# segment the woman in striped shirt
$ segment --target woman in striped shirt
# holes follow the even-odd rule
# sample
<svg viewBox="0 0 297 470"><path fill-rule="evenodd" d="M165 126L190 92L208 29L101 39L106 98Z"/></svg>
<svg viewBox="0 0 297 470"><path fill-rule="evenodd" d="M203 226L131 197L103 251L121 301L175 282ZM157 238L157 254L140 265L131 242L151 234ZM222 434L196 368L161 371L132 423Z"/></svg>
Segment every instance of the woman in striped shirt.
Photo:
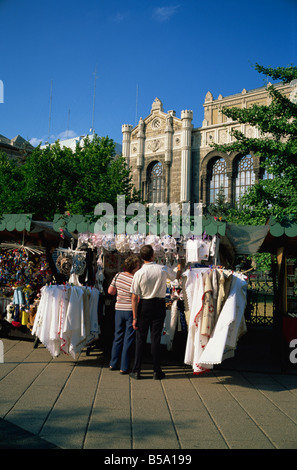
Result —
<svg viewBox="0 0 297 470"><path fill-rule="evenodd" d="M129 373L130 355L131 346L133 345L135 331L132 325L133 318L131 296L130 290L134 274L140 267L141 262L138 256L134 255L130 255L124 262L125 271L116 274L111 283L108 289L108 294L113 295L117 295L115 307L115 330L110 363L110 370L117 370L120 361L120 371L123 375Z"/></svg>

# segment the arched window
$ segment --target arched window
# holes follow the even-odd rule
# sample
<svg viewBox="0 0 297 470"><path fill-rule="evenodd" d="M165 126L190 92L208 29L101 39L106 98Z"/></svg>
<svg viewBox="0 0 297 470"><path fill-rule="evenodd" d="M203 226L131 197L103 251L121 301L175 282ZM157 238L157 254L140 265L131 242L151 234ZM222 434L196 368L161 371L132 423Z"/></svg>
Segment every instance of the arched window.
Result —
<svg viewBox="0 0 297 470"><path fill-rule="evenodd" d="M159 203L164 202L164 184L163 167L161 162L153 162L148 168L148 203Z"/></svg>
<svg viewBox="0 0 297 470"><path fill-rule="evenodd" d="M213 164L211 168L209 180L209 203L211 204L215 203L220 190L223 191L226 201L228 197L228 179L226 171L226 164L225 159L221 158L216 160Z"/></svg>
<svg viewBox="0 0 297 470"><path fill-rule="evenodd" d="M255 183L255 175L253 169L253 159L251 155L247 155L238 160L237 165L237 174L235 182L235 204L238 205L240 204L241 197L246 193L247 189Z"/></svg>

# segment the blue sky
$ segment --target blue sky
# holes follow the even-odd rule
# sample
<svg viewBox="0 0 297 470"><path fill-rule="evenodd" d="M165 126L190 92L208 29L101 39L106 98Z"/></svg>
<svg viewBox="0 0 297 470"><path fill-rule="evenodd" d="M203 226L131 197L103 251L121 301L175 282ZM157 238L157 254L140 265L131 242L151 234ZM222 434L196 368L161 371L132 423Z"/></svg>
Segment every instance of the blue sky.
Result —
<svg viewBox="0 0 297 470"><path fill-rule="evenodd" d="M145 118L150 112L153 101L157 96L163 103L164 111L175 110L178 117L183 109L193 109L193 127L200 127L203 119L203 103L207 92L211 91L215 99L220 94L225 96L265 85L265 77L253 70L255 62L267 66L297 65L297 0L251 0L247 1L229 0L82 0L0 0L0 50L1 54L0 77L4 85L4 103L0 103L0 134L12 138L18 134L33 142L50 140L87 134L92 125L95 72L97 68L94 128L99 135L110 137L121 144L121 124L135 124L141 117ZM50 108L51 86L52 90L51 113Z"/></svg>

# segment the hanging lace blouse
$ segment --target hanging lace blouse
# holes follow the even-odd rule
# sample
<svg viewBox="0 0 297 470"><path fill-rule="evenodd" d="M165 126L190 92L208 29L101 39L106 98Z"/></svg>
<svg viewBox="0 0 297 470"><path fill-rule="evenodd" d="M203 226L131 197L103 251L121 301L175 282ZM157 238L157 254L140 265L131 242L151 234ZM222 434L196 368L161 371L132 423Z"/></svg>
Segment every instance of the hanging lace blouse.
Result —
<svg viewBox="0 0 297 470"><path fill-rule="evenodd" d="M32 335L35 335L48 350L53 357L57 357L61 353L69 354L75 359L82 349L90 342L98 337L100 332L98 321L98 312L99 292L96 288L64 285L66 286L54 285L56 286L44 286L41 290L41 297L32 330Z"/></svg>

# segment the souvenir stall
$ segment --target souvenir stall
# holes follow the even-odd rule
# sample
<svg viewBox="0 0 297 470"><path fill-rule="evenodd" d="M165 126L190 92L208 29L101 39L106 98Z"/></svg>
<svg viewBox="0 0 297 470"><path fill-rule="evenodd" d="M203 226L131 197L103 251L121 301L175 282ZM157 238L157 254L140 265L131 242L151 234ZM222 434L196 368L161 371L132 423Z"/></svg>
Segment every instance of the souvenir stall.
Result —
<svg viewBox="0 0 297 470"><path fill-rule="evenodd" d="M185 290L188 300L190 314L189 319L189 330L185 353L185 363L192 366L194 374L200 374L208 371L227 358L233 357L240 337L247 332L244 315L247 292L247 277L240 273L214 266L215 267L195 268L185 273L186 278Z"/></svg>
<svg viewBox="0 0 297 470"><path fill-rule="evenodd" d="M214 368L225 360L234 357L240 338L247 333L247 329L244 315L247 301L247 277L245 272L239 272L240 267L235 267L236 259L241 256L253 255L259 251L269 230L267 226L252 227L211 221L209 226L205 226L204 236L187 240L185 245L186 251L186 269L182 276L184 309L188 332L185 348L184 363L192 367L194 374L202 374Z"/></svg>
<svg viewBox="0 0 297 470"><path fill-rule="evenodd" d="M183 280L183 293L185 300L185 309L188 332L185 350L184 363L192 367L194 375L202 374L212 369L216 365L220 364L226 359L234 356L239 338L247 332L244 315L247 293L247 278L242 273L234 271L234 264L236 256L236 251L226 232L226 224L219 226L221 232L210 230L211 236L205 231L201 238L191 239L186 242L186 269L182 276Z"/></svg>
<svg viewBox="0 0 297 470"><path fill-rule="evenodd" d="M292 237L297 235L296 225L294 231L292 226L280 229L272 220L264 226L244 226L230 223L226 223L224 236L220 238L220 249L225 241L225 246L223 250L219 250L220 258L214 267L203 269L195 273L191 272L187 279L186 291L190 307L195 304L194 311L190 308L192 333L188 338L185 358L185 362L192 365L195 373L203 373L224 361L235 356L235 352L238 347L238 341L247 331L244 317L247 295L247 281L246 272L239 272L235 264L238 258L243 258L261 252L277 254L281 243L285 243L286 249L294 242ZM275 298L283 304L283 289L285 285L281 276L281 261L280 254L278 254L278 270L275 294ZM274 328L277 335L282 334L282 326L279 320L279 307L275 311ZM251 340L254 347L252 332L249 330L249 335L243 340L246 344ZM249 354L249 361L258 360L256 356L257 349L255 346L252 357ZM286 232L286 241L280 237ZM258 341L263 341L257 335ZM196 289L192 288L194 283ZM290 279L292 283L292 274Z"/></svg>
<svg viewBox="0 0 297 470"><path fill-rule="evenodd" d="M94 222L80 215L56 214L53 223L53 228L63 236L65 231L71 232L71 236L75 239L76 249L73 244L67 249L57 248L55 254L55 264L59 273L66 277L63 285L49 286L42 289L41 298L32 333L48 348L53 357L63 353L71 354L73 358L85 348L88 356L92 347L97 345L99 340L105 350L108 343L108 338L112 342L114 305L112 297L107 295L107 289L115 273L121 270L127 251L126 241L112 236L104 236L94 233Z"/></svg>
<svg viewBox="0 0 297 470"><path fill-rule="evenodd" d="M98 315L99 300L102 287L99 278L96 282L94 270L92 251L81 237L75 249L73 238L68 248L57 247L55 251L55 263L57 271L66 278L64 284L49 284L42 287L40 293L40 300L37 310L32 330L32 334L45 346L54 358L62 354L71 355L75 360L80 351L99 338L100 330Z"/></svg>
<svg viewBox="0 0 297 470"><path fill-rule="evenodd" d="M44 288L44 297L47 301L41 302L38 319L34 324L34 332L46 345L54 356L63 352L75 356L85 346L89 347L98 337L107 337L106 325L109 325L112 339L112 317L114 306L112 299L106 293L113 276L122 269L123 263L128 254L137 254L143 244L151 244L155 250L157 262L176 268L179 263L183 265L183 276L179 282L167 283L167 314L164 324L162 343L171 352L177 332L184 336L184 362L193 368L194 373L203 373L228 358L234 356L239 338L246 332L244 314L246 302L247 279L243 273L235 271L235 260L238 255L250 255L261 251L277 253L279 262L278 267L279 280L278 285L282 285L281 279L285 256L281 255L288 252L288 243L279 246L283 239L278 236L278 242L271 244L271 240L276 238L276 228L273 223L260 227L240 226L223 222L213 217L203 217L203 235L199 237L183 237L176 239L168 235L163 237L152 235L102 235L94 232L94 222L89 222L82 216L73 216L57 215L51 228L62 235L71 232L71 236L75 238L77 246L64 249L56 247L54 254L54 266L58 276L64 276L64 281L59 280L54 287ZM51 316L44 314L46 305L58 305L59 316ZM289 308L291 315L295 312L294 302L288 298L287 308L282 301L282 309ZM288 280L292 283L291 265L287 265ZM285 235L293 242L292 226ZM284 299L284 292L278 289L278 299ZM76 297L76 304L80 306L74 314L73 301ZM287 284L290 293L293 287ZM69 325L75 325L72 330Z"/></svg>
<svg viewBox="0 0 297 470"><path fill-rule="evenodd" d="M272 273L274 280L274 300L273 327L267 338L271 338L268 347L267 356L282 369L296 367L294 363L290 362L290 341L297 339L297 262L296 258L297 248L297 225L295 221L284 220L280 222L271 217L264 226L244 226L230 223L226 223L225 236L232 247L234 255L238 257L254 255L258 253L270 253L272 258ZM237 294L233 297L233 308L228 310L229 315L236 307L238 321L242 315L242 323L231 323L227 330L225 324L225 336L222 328L220 332L222 338L226 339L224 351L219 342L216 352L222 351L220 357L214 353L214 339L219 333L219 325L221 328L224 318L223 313L227 313L227 307L223 308L211 335L205 346L205 336L201 334L200 341L201 348L194 351L198 354L202 371L207 370L216 363L217 359L222 360L234 356L234 346L246 329L244 323L243 292L247 289L243 281L244 273L237 273L232 271L233 280L231 285L235 288L234 275L242 280L235 280L238 288L241 284L241 288L233 291ZM262 340L258 335L254 344L252 331L249 331L250 335L247 341L252 341L253 345ZM226 284L228 270L223 270ZM257 363L256 353L257 347L253 357ZM227 297L226 305L232 304ZM205 302L210 294L205 293ZM203 318L200 310L198 317ZM217 306L214 301L214 311ZM214 287L211 293L215 292Z"/></svg>
<svg viewBox="0 0 297 470"><path fill-rule="evenodd" d="M157 262L165 264L169 263L173 266L176 262L176 258L177 252L175 239L171 237L145 236L137 234L131 236L123 235L116 236L96 234L89 232L85 232L78 235L78 247L86 243L91 249L96 251L96 255L97 263L95 276L96 280L95 284L101 293L101 297L104 298L101 314L99 318L102 332L101 338L101 342L106 349L110 347L112 343L114 331L114 297L107 294L107 289L116 273L122 270L125 258L130 254L139 254L141 246L145 244L152 244L155 250ZM169 329L164 324L164 329L162 337L162 343L166 345L169 340ZM170 311L169 309L165 324L170 324ZM171 306L169 294L168 306ZM170 285L168 285L168 291L170 294Z"/></svg>
<svg viewBox="0 0 297 470"><path fill-rule="evenodd" d="M233 265L235 258L235 251L226 234L226 223L214 220L206 219L204 225L204 231L202 236L174 238L168 235L162 237L154 235L145 236L137 234L131 236L123 235L118 236L93 234L89 232L85 232L78 235L78 245L85 243L97 250L97 270L96 279L101 281L101 291L107 274L109 284L116 272L120 271L122 262L129 253L138 254L142 245L151 244L154 248L156 262L169 265L177 270L177 264L182 264L185 271L181 280L167 283L167 314L165 319L161 343L166 346L167 350L171 351L176 333L181 332L186 342L185 363L193 366L194 373L205 369L204 364L209 363L208 369L214 364L220 363L226 357L226 349L234 352L238 339L245 331L244 311L246 295L246 279L239 274L227 270ZM221 285L220 296L221 308L216 308L216 312L211 321L205 310L203 315L197 315L200 303L204 303L204 293L200 287L205 285L204 273L215 273L216 279L216 286ZM223 296L223 281L226 277L230 276L229 283L232 284L231 297L234 289L237 293L236 297L241 305L240 313L235 305L231 315L228 305L223 311L223 306L229 295L226 291ZM218 353L217 343L222 351L215 357L205 358L202 364L199 358L200 351L195 347L200 344L200 329L207 340L212 339L207 350L205 340L202 349L208 353L214 345L214 350ZM208 337L201 329L201 320L204 319L203 328L208 328L204 326L207 317L208 324L212 324L212 330L208 329ZM216 321L218 324L216 332L224 331L225 341L218 333L214 334ZM207 296L213 288L211 284L207 289ZM223 260L224 268L218 269ZM221 309L223 314L217 322ZM212 283L210 274L207 281ZM196 283L201 279L201 286ZM227 336L231 340L227 344ZM150 334L147 341L150 342ZM199 364L198 370L195 364Z"/></svg>
<svg viewBox="0 0 297 470"><path fill-rule="evenodd" d="M98 311L99 291L95 288L74 284L66 284L62 285L47 285L41 288L41 296L33 326L32 332L47 349L53 357L57 357L61 354L71 355L75 359L82 349L99 336Z"/></svg>
<svg viewBox="0 0 297 470"><path fill-rule="evenodd" d="M203 217L203 235L176 239L170 236L144 235L136 234L132 236L122 235L105 235L94 233L94 222L90 223L80 216L68 216L58 216L54 222L55 230L61 230L61 220L66 220L65 227L72 232L77 231L77 250L87 246L94 255L93 272L95 279L94 286L99 290L102 303L101 322L101 338L106 338L109 325L111 342L113 333L113 301L106 293L113 276L122 269L124 259L131 253L137 254L143 244L151 244L154 248L157 263L167 264L174 268L181 263L184 271L181 280L167 283L167 311L161 343L171 352L176 346L180 347L180 353L184 352L184 362L193 368L193 373L202 373L234 355L240 338L246 331L244 314L245 310L247 290L247 277L234 269L237 255L256 254L270 228L264 227L244 227L232 225L212 217ZM178 344L177 337L184 339Z"/></svg>
<svg viewBox="0 0 297 470"><path fill-rule="evenodd" d="M64 278L63 282L58 282L54 285L46 285L41 290L41 296L32 330L32 334L45 346L54 358L62 354L70 355L75 359L83 349L87 347L87 354L92 344L97 341L101 333L100 314L104 297L104 278L102 264L102 253L97 252L96 242L81 230L94 228L94 223L91 228L85 216L66 214L56 214L53 221L53 228L63 239L66 233L70 233L72 238L68 249L58 246L53 254L54 263L58 274Z"/></svg>
<svg viewBox="0 0 297 470"><path fill-rule="evenodd" d="M271 217L266 226L268 230L264 238L258 251L270 253L277 259L274 265L275 285L275 303L276 305L274 317L275 343L282 368L291 367L296 367L296 363L289 361L291 349L290 345L291 341L297 339L297 223L293 221L284 220L280 222Z"/></svg>
<svg viewBox="0 0 297 470"><path fill-rule="evenodd" d="M51 223L34 221L30 214L3 214L0 219L0 336L14 336L24 339L33 339L31 332L40 296L40 290L45 283L55 282L55 273L54 264L50 253L61 242L60 238L53 229Z"/></svg>

